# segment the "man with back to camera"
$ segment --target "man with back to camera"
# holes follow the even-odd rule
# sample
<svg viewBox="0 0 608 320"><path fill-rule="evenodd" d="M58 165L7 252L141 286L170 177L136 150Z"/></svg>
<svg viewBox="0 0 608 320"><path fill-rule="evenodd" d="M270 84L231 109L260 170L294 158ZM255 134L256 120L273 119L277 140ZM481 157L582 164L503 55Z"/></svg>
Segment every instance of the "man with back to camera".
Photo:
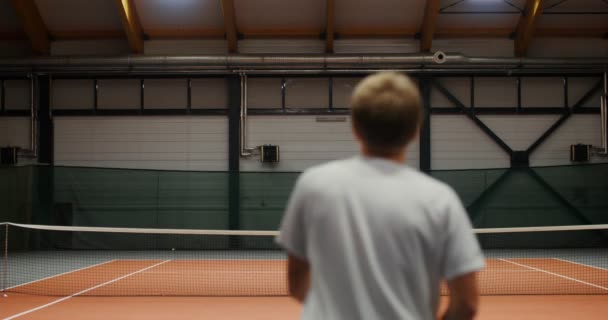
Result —
<svg viewBox="0 0 608 320"><path fill-rule="evenodd" d="M450 302L447 310L440 319L472 319L476 314L478 303L476 272L484 267L484 260L467 215L458 197L450 187L406 165L406 146L418 133L422 118L421 99L416 85L405 75L387 72L369 76L357 85L352 96L352 121L354 135L360 144L361 155L349 159L334 161L307 170L299 177L288 204L277 241L288 253L288 275L290 295L304 304L301 319L331 319L435 319L438 308L440 281L446 278L450 293Z"/></svg>

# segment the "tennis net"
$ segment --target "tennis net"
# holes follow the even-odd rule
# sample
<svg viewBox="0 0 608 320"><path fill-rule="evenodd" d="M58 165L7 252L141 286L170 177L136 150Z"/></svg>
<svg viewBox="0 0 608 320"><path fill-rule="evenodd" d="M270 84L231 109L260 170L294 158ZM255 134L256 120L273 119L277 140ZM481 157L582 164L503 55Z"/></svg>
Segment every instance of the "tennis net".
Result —
<svg viewBox="0 0 608 320"><path fill-rule="evenodd" d="M287 294L286 268L286 254L274 243L275 231L240 231L118 228L50 226L4 223L0 225L0 237L3 241L3 259L0 267L3 293L63 296L279 296ZM484 250L487 265L479 277L481 295L608 294L608 225L584 225L579 226L482 229L475 231Z"/></svg>

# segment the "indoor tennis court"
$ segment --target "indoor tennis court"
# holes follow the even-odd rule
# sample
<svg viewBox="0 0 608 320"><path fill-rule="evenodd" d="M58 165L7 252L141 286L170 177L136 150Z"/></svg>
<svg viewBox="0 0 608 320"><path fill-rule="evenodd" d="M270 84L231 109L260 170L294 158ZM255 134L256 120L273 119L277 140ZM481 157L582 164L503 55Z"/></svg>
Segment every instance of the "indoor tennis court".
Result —
<svg viewBox="0 0 608 320"><path fill-rule="evenodd" d="M30 225L3 225L5 236L7 231L18 241L25 239L44 239L47 246L53 242L54 249L8 250L2 269L5 296L1 313L3 319L50 319L65 317L65 313L74 313L75 317L91 303L111 304L108 308L130 308L129 317L153 318L159 315L156 304L183 304L191 307L187 310L163 310L163 312L191 312L194 318L199 307L204 306L207 312L229 313L231 318L250 317L249 308L226 311L210 311L208 305L226 305L231 301L253 306L260 318L280 319L287 314L297 315L299 307L287 298L287 266L285 253L271 242L277 232L215 231L172 229L142 229L40 226ZM530 299L563 300L584 307L590 317L605 309L605 299L608 294L608 248L554 248L559 244L579 247L584 242L590 247L605 238L606 226L579 226L575 227L477 229L477 233L485 248L486 267L479 275L479 290L484 299L495 303ZM120 250L114 250L90 247L90 243L110 237L122 244ZM537 237L535 248L513 249L508 246L518 246L521 239L530 239ZM494 306L490 304L485 310L489 313L484 318L491 319ZM534 312L535 317L542 318L544 313ZM98 318L110 316L102 311ZM443 287L442 295L447 295L447 289ZM278 314L273 318L271 308ZM574 307L566 302L561 306Z"/></svg>
<svg viewBox="0 0 608 320"><path fill-rule="evenodd" d="M420 101L420 122L400 161L450 187L462 202L484 255L485 267L479 274L480 307L476 319L605 319L608 307L608 0L84 0L0 0L0 292L0 319L60 319L299 319L303 308L288 293L288 254L275 242L290 196L303 172L329 162L365 155L361 138L352 134L356 126L353 90L368 76L385 70L407 75ZM339 204L338 187L317 186L316 191ZM450 292L444 282L440 290L440 313L448 308ZM359 249L365 235L362 231L348 243ZM402 252L381 245L376 253Z"/></svg>

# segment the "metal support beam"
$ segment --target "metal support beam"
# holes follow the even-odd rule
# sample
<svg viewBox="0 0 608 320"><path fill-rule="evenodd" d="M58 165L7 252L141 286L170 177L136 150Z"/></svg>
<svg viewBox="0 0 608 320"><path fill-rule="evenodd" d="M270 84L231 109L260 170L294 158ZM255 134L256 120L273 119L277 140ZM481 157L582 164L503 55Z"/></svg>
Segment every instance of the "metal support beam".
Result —
<svg viewBox="0 0 608 320"><path fill-rule="evenodd" d="M572 114L579 110L583 109L583 105L598 91L602 88L602 80L600 80L578 101L572 108L572 110L566 109L562 116L549 128L545 132L526 150L528 154L532 154L541 144L545 142L547 138L553 134Z"/></svg>
<svg viewBox="0 0 608 320"><path fill-rule="evenodd" d="M499 137L487 126L483 122L477 118L473 112L468 108L457 98L450 92L439 82L434 79L433 78L432 83L450 102L456 106L461 109L462 113L468 117L471 120L502 149L510 156L513 154L513 150Z"/></svg>
<svg viewBox="0 0 608 320"><path fill-rule="evenodd" d="M527 0L525 8L517 26L515 40L515 56L520 57L525 56L532 39L535 32L537 21L543 10L543 4L544 0Z"/></svg>
<svg viewBox="0 0 608 320"><path fill-rule="evenodd" d="M237 29L235 13L234 0L222 0L221 2L225 28L226 38L228 45L228 50L230 53L234 53L238 52L237 37Z"/></svg>
<svg viewBox="0 0 608 320"><path fill-rule="evenodd" d="M132 52L137 54L143 53L144 49L144 39L143 30L136 9L135 5L132 0L115 0L117 5L122 22L124 30L130 46Z"/></svg>
<svg viewBox="0 0 608 320"><path fill-rule="evenodd" d="M420 80L420 88L422 95L424 118L420 130L419 139L420 153L419 164L420 170L427 172L431 170L431 162L432 158L431 149L431 83L428 77L422 77Z"/></svg>
<svg viewBox="0 0 608 320"><path fill-rule="evenodd" d="M54 164L54 148L53 144L54 140L53 135L54 131L53 120L51 116L51 95L50 91L51 84L51 80L49 76L39 76L37 82L37 94L36 92L38 127L38 162L40 163L52 165Z"/></svg>
<svg viewBox="0 0 608 320"><path fill-rule="evenodd" d="M140 103L139 110L140 114L143 114L145 109L145 79L141 78L143 79L140 79Z"/></svg>
<svg viewBox="0 0 608 320"><path fill-rule="evenodd" d="M473 223L475 227L483 227L480 220L483 216L483 212L480 210L481 206L485 203L485 199L490 195L494 193L501 186L506 182L513 171L513 169L506 169L493 183L482 191L475 200L472 201L467 207L467 212L469 213L471 222Z"/></svg>
<svg viewBox="0 0 608 320"><path fill-rule="evenodd" d="M6 90L5 81L6 80L2 79L0 81L0 113L4 112L5 110L5 92Z"/></svg>
<svg viewBox="0 0 608 320"><path fill-rule="evenodd" d="M99 80L95 79L93 81L93 111L94 113L97 111L98 107L98 100L99 86L98 81ZM54 109L53 112L55 111Z"/></svg>
<svg viewBox="0 0 608 320"><path fill-rule="evenodd" d="M41 16L34 0L11 0L12 4L23 25L24 30L28 37L34 51L41 54L50 54L50 38L48 30Z"/></svg>
<svg viewBox="0 0 608 320"><path fill-rule="evenodd" d="M561 205L567 208L570 213L574 216L583 224L594 224L594 222L592 221L579 210L574 206L559 193L548 183L533 169L529 167L526 171L530 177L532 177L542 188L550 193L552 197L558 201Z"/></svg>
<svg viewBox="0 0 608 320"><path fill-rule="evenodd" d="M241 97L240 78L237 74L227 77L228 113L228 159L229 181L229 216L228 227L232 230L237 230L240 226L240 179L239 175L240 167L240 119Z"/></svg>
<svg viewBox="0 0 608 320"><path fill-rule="evenodd" d="M190 114L192 109L192 80L193 79L189 78L187 80L187 113Z"/></svg>
<svg viewBox="0 0 608 320"><path fill-rule="evenodd" d="M440 0L427 0L426 2L423 20L422 25L420 31L420 52L429 52L432 47L432 42L434 35L436 27L437 18L439 14L440 6Z"/></svg>

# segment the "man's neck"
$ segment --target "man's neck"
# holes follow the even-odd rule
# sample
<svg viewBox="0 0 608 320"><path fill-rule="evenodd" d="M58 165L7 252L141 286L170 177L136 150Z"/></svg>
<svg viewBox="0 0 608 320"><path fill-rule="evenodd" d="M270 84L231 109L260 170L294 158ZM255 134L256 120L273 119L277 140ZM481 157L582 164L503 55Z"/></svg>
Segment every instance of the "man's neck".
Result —
<svg viewBox="0 0 608 320"><path fill-rule="evenodd" d="M362 155L366 157L377 158L394 162L401 164L405 164L406 162L406 154L405 150L393 154L387 155L380 155L370 152L367 148L363 147L361 151Z"/></svg>

